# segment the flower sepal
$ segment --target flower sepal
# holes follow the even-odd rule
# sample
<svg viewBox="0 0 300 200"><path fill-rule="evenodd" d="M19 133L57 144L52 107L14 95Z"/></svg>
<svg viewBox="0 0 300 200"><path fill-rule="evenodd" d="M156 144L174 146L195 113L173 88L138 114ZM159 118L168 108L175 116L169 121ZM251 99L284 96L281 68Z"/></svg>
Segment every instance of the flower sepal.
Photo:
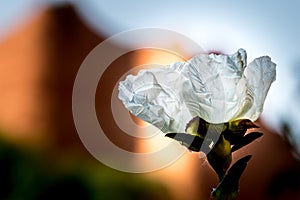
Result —
<svg viewBox="0 0 300 200"><path fill-rule="evenodd" d="M251 132L247 134L246 133L248 129L258 128L258 126L248 119L241 119L219 124L212 124L197 116L188 122L184 133L167 133L165 136L173 139L179 142L190 150L198 152L201 151L205 153L209 164L217 174L219 179L218 187L213 189L212 196L216 200L232 200L237 196L239 180L251 157L251 154L240 159L229 168L232 162L232 153L251 143L263 135L261 132Z"/></svg>

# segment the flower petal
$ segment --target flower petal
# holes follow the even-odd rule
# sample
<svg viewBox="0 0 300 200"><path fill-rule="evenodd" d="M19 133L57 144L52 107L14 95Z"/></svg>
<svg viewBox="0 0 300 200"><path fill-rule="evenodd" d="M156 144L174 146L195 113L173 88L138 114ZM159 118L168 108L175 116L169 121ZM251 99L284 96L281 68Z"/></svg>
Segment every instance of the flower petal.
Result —
<svg viewBox="0 0 300 200"><path fill-rule="evenodd" d="M178 69L181 65L181 63L177 63L169 68L161 68L142 70L135 76L130 75L123 81L119 83L119 97L123 102L125 106L130 112L143 120L152 124L165 132L181 130L184 131L185 125L184 119L191 119L192 117L182 103L181 93L182 89L182 77L178 71Z"/></svg>
<svg viewBox="0 0 300 200"><path fill-rule="evenodd" d="M254 59L254 61L249 64L244 73L247 80L247 97L242 107L245 111L240 113L241 117L249 119L253 121L257 120L261 114L263 110L264 101L272 83L276 80L276 64L272 62L270 57L265 56Z"/></svg>
<svg viewBox="0 0 300 200"><path fill-rule="evenodd" d="M245 79L242 75L245 67L246 67L246 54L245 50L241 49L239 51L231 56L210 54L211 55L201 54L194 57L186 63L185 67L182 71L183 76L190 80L188 85L184 88L183 93L184 101L192 115L193 116L198 116L211 123L221 123L232 119L238 112L238 106L241 100L240 100L239 96L243 95L242 92L245 93L245 87L241 87L244 91L237 90L237 85L243 83L242 79Z"/></svg>
<svg viewBox="0 0 300 200"><path fill-rule="evenodd" d="M125 106L130 112L143 120L148 122L159 128L164 132L184 132L186 124L194 117L198 116L210 123L220 123L239 118L247 118L253 121L257 119L262 111L264 101L271 84L275 79L275 65L268 56L263 57L256 59L246 68L246 51L241 48L238 52L232 55L200 54L192 58L186 62L177 62L164 67L145 70L141 70L137 76L128 75L124 81L119 83L119 97Z"/></svg>

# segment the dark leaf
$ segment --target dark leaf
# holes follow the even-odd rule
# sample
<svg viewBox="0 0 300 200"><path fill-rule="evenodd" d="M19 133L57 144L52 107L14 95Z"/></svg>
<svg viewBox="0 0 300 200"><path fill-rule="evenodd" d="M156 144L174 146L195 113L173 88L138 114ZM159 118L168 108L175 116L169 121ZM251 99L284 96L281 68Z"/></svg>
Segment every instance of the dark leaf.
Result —
<svg viewBox="0 0 300 200"><path fill-rule="evenodd" d="M176 140L180 142L181 142L181 144L188 148L190 150L198 152L200 151L202 144L204 140L201 137L192 135L185 133L167 133L165 136Z"/></svg>
<svg viewBox="0 0 300 200"><path fill-rule="evenodd" d="M207 122L203 119L199 117L195 117L187 124L186 129L186 133L196 136L198 136L208 141L213 141L214 145L218 140L222 132L223 131L227 128L226 127L223 123L219 124L211 124Z"/></svg>
<svg viewBox="0 0 300 200"><path fill-rule="evenodd" d="M232 148L232 152L233 152L247 145L263 135L263 133L259 132L252 132L248 134L241 138Z"/></svg>
<svg viewBox="0 0 300 200"><path fill-rule="evenodd" d="M223 179L219 184L212 192L212 196L217 200L234 200L238 193L238 188L239 180L242 174L246 167L248 162L251 158L252 157L251 155L247 155L239 160L230 168L228 172Z"/></svg>
<svg viewBox="0 0 300 200"><path fill-rule="evenodd" d="M210 124L201 118L197 116L190 120L186 126L186 133L199 136L200 137L204 138L207 132L207 126Z"/></svg>
<svg viewBox="0 0 300 200"><path fill-rule="evenodd" d="M194 135L197 135L198 133L199 122L201 118L199 117L195 117L191 120L190 120L186 126L186 130L185 128L186 133Z"/></svg>
<svg viewBox="0 0 300 200"><path fill-rule="evenodd" d="M221 136L210 152L207 154L207 158L209 163L217 174L219 178L219 180L222 180L226 172L230 165L232 160L231 149L231 144L225 139L223 135L221 135Z"/></svg>
<svg viewBox="0 0 300 200"><path fill-rule="evenodd" d="M240 119L228 123L228 127L224 132L225 139L227 139L232 145L238 143L245 134L248 129L255 128L260 128L248 119Z"/></svg>

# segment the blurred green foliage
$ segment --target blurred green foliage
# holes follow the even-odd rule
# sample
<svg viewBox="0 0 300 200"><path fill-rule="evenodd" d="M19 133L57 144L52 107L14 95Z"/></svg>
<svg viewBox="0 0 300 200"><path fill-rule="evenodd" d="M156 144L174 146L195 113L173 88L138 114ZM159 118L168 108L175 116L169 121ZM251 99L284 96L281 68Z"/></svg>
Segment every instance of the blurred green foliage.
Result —
<svg viewBox="0 0 300 200"><path fill-rule="evenodd" d="M167 189L159 183L150 181L136 174L129 174L116 171L103 166L99 162L99 165L85 163L79 159L67 164L68 167L62 167L58 164L48 160L46 155L42 156L28 152L0 140L0 200L35 200L60 199L103 200L109 199L128 200L137 199L150 200L171 199Z"/></svg>

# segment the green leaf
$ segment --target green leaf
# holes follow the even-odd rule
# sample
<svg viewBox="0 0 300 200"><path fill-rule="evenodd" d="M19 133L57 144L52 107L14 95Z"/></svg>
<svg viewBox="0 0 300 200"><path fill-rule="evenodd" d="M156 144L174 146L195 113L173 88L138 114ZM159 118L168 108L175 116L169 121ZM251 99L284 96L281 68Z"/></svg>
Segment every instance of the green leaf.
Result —
<svg viewBox="0 0 300 200"><path fill-rule="evenodd" d="M168 133L164 136L171 138L180 142L182 142L180 143L189 149L189 150L199 152L203 143L204 139L198 136L191 135L186 133Z"/></svg>
<svg viewBox="0 0 300 200"><path fill-rule="evenodd" d="M219 180L222 180L225 174L231 163L232 159L231 149L231 145L228 140L225 139L223 133L221 136L210 152L207 154L207 158L209 163L217 174L219 178Z"/></svg>
<svg viewBox="0 0 300 200"><path fill-rule="evenodd" d="M246 135L237 142L232 148L232 152L233 152L247 145L255 140L260 137L263 136L263 133L259 132L252 132Z"/></svg>
<svg viewBox="0 0 300 200"><path fill-rule="evenodd" d="M248 129L256 128L260 128L248 119L240 119L238 120L232 121L228 123L228 128L223 132L225 137L232 145L238 143L243 137Z"/></svg>
<svg viewBox="0 0 300 200"><path fill-rule="evenodd" d="M216 144L221 134L220 134L223 130L224 125L222 124L211 124L207 122L201 118L197 116L190 120L186 127L186 133L168 133L164 136L172 138L180 142L190 150L199 152L200 151L204 151L202 152L206 153L210 152L213 147L214 146L209 146Z"/></svg>
<svg viewBox="0 0 300 200"><path fill-rule="evenodd" d="M197 116L190 120L186 126L186 130L185 128L186 133L204 138L207 132L207 127L210 124L201 118Z"/></svg>
<svg viewBox="0 0 300 200"><path fill-rule="evenodd" d="M239 160L230 168L228 172L223 179L216 188L214 188L212 192L212 196L217 200L234 200L238 193L238 186L240 178L246 167L248 162L251 158L252 157L251 155L247 155Z"/></svg>

